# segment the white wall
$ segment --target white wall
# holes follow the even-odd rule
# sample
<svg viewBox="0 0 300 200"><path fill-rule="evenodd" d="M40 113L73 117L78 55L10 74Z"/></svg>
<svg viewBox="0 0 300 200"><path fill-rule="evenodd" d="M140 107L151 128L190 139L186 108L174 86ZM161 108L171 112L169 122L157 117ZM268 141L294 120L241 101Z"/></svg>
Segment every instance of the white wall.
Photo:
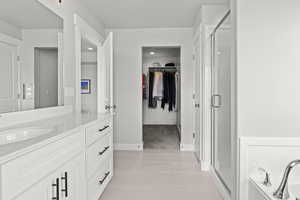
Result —
<svg viewBox="0 0 300 200"><path fill-rule="evenodd" d="M299 89L300 81L299 77L300 71L300 37L300 0L279 0L275 1L269 0L239 0L235 10L237 22L236 26L237 42L237 81L238 125L238 134L245 136L268 136L272 137L276 136L289 137L293 136L300 137L300 96Z"/></svg>
<svg viewBox="0 0 300 200"><path fill-rule="evenodd" d="M22 30L23 36L23 40L20 48L21 70L21 86L23 83L35 85L34 84L34 48L36 47L57 48L58 46L58 33L62 31L61 30L51 29L30 29L26 30ZM23 100L22 103L22 110L27 110L34 109L34 96L32 100Z"/></svg>
<svg viewBox="0 0 300 200"><path fill-rule="evenodd" d="M181 70L182 86L182 113L181 117L182 121L182 144L187 145L192 145L193 141L192 134L193 130L192 125L192 115L193 111L192 96L193 91L192 54L192 29L122 29L118 30L109 30L114 32L114 42L115 92L115 96L117 107L117 114L115 122L116 128L114 141L118 144L141 145L142 143L142 83L141 79L142 69L142 46L174 46L181 45L182 52L182 66Z"/></svg>
<svg viewBox="0 0 300 200"><path fill-rule="evenodd" d="M84 79L90 79L91 81L91 94L81 94L81 99L82 111L87 112L97 112L97 52L82 52L82 57L81 62L82 60L81 71L81 78Z"/></svg>
<svg viewBox="0 0 300 200"><path fill-rule="evenodd" d="M193 29L193 34L195 35L197 33L198 29L201 24L203 16L202 15L202 10L203 10L202 6L201 6L198 11L196 16L194 20Z"/></svg>
<svg viewBox="0 0 300 200"><path fill-rule="evenodd" d="M74 14L78 14L82 18L89 23L90 27L91 26L103 36L105 36L104 26L98 19L94 17L91 13L80 1L81 0L63 1L60 5L57 1L49 0L37 0L50 8L55 10L64 20L64 75L64 105L71 105L75 106L75 84L80 84L75 82L75 68L76 64L75 47L75 37L74 18Z"/></svg>
<svg viewBox="0 0 300 200"><path fill-rule="evenodd" d="M0 20L0 33L2 33L18 39L21 40L22 38L22 30L19 28L2 20Z"/></svg>

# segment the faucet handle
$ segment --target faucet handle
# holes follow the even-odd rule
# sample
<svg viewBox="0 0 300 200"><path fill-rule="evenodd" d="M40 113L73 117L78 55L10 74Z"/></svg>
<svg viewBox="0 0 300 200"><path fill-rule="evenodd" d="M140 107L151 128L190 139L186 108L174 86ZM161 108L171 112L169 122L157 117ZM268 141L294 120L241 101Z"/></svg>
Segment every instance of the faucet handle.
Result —
<svg viewBox="0 0 300 200"><path fill-rule="evenodd" d="M265 174L265 175L264 179L263 184L264 185L267 187L273 186L272 185L270 175L270 173L266 170L263 168L259 168L257 169Z"/></svg>
<svg viewBox="0 0 300 200"><path fill-rule="evenodd" d="M270 178L270 174L267 172L266 171L266 176L264 181L263 184L268 187L271 187L272 185Z"/></svg>

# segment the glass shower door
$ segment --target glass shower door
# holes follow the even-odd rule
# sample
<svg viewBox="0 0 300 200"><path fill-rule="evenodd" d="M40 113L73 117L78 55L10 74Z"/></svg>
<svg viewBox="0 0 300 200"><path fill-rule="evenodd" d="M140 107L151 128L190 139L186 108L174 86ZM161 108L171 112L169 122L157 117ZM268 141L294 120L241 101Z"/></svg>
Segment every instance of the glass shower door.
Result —
<svg viewBox="0 0 300 200"><path fill-rule="evenodd" d="M231 32L230 28L225 28L221 26L212 34L212 52L213 56L212 81L212 134L213 158L212 163L214 167L217 174L223 183L230 193L232 188L233 182L233 173L231 163L232 154L231 135L231 65L231 50L232 46L231 37Z"/></svg>

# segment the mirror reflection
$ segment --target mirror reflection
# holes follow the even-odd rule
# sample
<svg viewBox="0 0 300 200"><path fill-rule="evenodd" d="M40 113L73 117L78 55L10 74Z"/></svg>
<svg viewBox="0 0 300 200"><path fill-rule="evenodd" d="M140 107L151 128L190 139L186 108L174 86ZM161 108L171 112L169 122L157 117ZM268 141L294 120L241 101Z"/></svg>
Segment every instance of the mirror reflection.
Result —
<svg viewBox="0 0 300 200"><path fill-rule="evenodd" d="M22 111L63 105L63 91L62 87L63 65L62 47L63 41L63 19L58 16L35 0L17 1L19 0L11 0L1 5L0 10L0 113L4 113Z"/></svg>
<svg viewBox="0 0 300 200"><path fill-rule="evenodd" d="M97 112L97 78L98 80L97 73L97 46L85 38L81 38L81 109L82 113L92 113Z"/></svg>

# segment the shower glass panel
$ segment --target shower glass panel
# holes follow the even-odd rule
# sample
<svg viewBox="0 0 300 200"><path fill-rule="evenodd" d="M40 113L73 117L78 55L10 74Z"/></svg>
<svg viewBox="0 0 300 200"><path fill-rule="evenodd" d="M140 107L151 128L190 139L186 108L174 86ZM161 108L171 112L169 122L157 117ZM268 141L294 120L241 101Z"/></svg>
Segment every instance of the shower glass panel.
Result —
<svg viewBox="0 0 300 200"><path fill-rule="evenodd" d="M226 23L229 17L228 14L226 20L222 21L220 25L212 35L212 61L213 65L212 72L212 118L213 154L213 165L217 174L230 194L233 183L233 173L231 163L232 154L231 135L231 65L231 52L232 44L231 31L229 23Z"/></svg>

